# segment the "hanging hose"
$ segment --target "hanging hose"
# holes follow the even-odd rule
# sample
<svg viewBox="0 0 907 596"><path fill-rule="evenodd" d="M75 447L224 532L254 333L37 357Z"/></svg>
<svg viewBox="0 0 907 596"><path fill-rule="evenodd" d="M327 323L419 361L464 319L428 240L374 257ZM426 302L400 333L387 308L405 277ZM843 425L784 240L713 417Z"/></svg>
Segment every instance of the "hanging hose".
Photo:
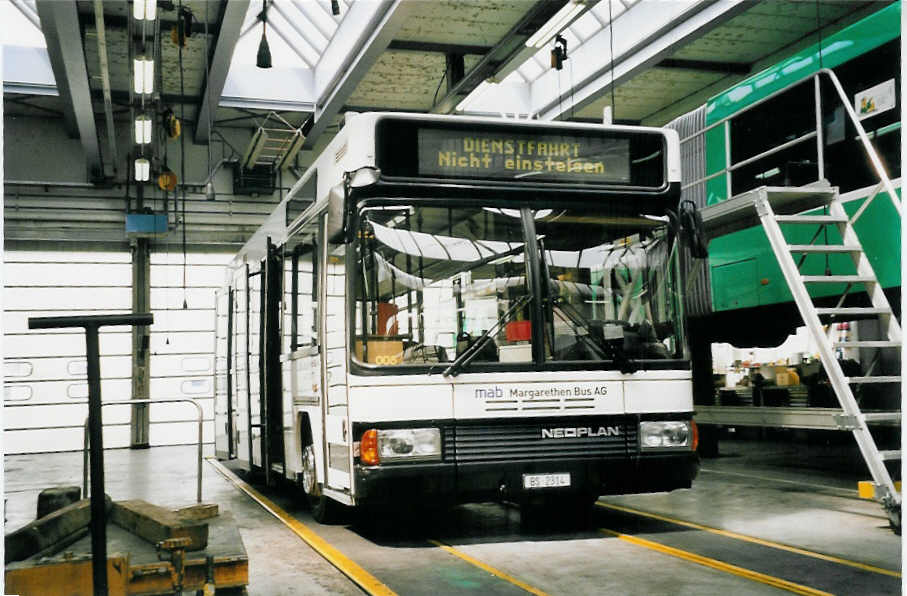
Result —
<svg viewBox="0 0 907 596"><path fill-rule="evenodd" d="M682 200L679 211L679 218L684 239L689 249L691 254L694 258L701 259L708 257L708 244L705 235L703 222L700 214L694 202L690 200Z"/></svg>
<svg viewBox="0 0 907 596"><path fill-rule="evenodd" d="M183 281L182 286L184 299L183 302L183 309L188 309L186 289L187 267L186 244L186 196L185 183L186 179L185 170L185 158L184 135L180 134L181 171L180 176L181 197L182 201L181 209L182 218L182 242L183 264ZM184 29L181 36L178 32L178 56L180 80L180 96L185 98L184 83L183 48L184 43L183 38L188 33ZM180 102L180 123L184 122L184 101ZM182 0L180 0L178 10L180 15L183 15L183 11Z"/></svg>
<svg viewBox="0 0 907 596"><path fill-rule="evenodd" d="M702 259L708 257L708 243L705 236L703 221L697 207L692 200L682 200L676 212L670 209L665 211L668 218L668 238L669 244L676 236L688 248L692 257L698 259Z"/></svg>

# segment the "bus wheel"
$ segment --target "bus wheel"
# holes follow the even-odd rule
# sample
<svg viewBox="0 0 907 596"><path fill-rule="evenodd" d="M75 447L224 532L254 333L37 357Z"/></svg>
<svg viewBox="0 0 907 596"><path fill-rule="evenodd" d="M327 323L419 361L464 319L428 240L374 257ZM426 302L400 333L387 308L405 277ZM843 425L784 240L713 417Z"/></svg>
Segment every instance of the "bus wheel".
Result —
<svg viewBox="0 0 907 596"><path fill-rule="evenodd" d="M317 479L316 468L317 464L313 445L309 442L303 450L302 465L302 488L305 493L315 520L324 524L330 523L338 517L339 504L322 494Z"/></svg>

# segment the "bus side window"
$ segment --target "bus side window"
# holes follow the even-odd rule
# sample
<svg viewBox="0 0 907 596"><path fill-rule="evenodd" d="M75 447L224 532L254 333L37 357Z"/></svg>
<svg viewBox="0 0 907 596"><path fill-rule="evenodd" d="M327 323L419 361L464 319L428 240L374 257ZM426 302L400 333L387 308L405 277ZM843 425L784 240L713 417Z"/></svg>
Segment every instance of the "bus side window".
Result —
<svg viewBox="0 0 907 596"><path fill-rule="evenodd" d="M293 294L291 303L292 313L292 349L315 345L317 337L316 331L317 291L317 265L315 257L315 244L307 243L298 246L294 252L293 259Z"/></svg>
<svg viewBox="0 0 907 596"><path fill-rule="evenodd" d="M815 130L815 100L814 85L811 79L794 86L748 111L734 117L731 121L731 161L735 164L754 157ZM738 194L763 185L788 186L797 186L814 182L818 176L815 141L804 141L772 154L763 157L734 171L732 175L732 194Z"/></svg>
<svg viewBox="0 0 907 596"><path fill-rule="evenodd" d="M848 98L872 144L880 156L890 178L900 177L900 97L897 91L900 87L900 79L897 67L899 63L899 39L895 39L834 69ZM839 96L829 80L823 76L821 86L825 150L825 173L831 184L839 187L842 193L876 185L879 179L871 165L854 125L844 112Z"/></svg>

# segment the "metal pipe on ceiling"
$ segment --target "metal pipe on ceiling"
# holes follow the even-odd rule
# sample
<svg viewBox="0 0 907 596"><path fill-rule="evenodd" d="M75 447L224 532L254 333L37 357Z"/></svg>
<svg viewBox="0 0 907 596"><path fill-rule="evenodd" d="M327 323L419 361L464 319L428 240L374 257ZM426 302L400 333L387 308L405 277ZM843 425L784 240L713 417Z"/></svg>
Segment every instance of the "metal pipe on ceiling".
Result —
<svg viewBox="0 0 907 596"><path fill-rule="evenodd" d="M30 21L33 25L39 29L41 28L40 20L36 12L34 12L30 6L22 0L11 0L12 4L16 7L23 16Z"/></svg>
<svg viewBox="0 0 907 596"><path fill-rule="evenodd" d="M114 127L107 51L107 47L102 0L94 0L94 8L101 81L102 87L106 127L110 155L110 161L112 165L114 178L116 178L118 170L118 156L116 142L116 135Z"/></svg>
<svg viewBox="0 0 907 596"><path fill-rule="evenodd" d="M4 180L3 182L4 186L42 186L49 187L72 188L82 188L93 189L99 186L92 183L74 182L43 181L37 180Z"/></svg>

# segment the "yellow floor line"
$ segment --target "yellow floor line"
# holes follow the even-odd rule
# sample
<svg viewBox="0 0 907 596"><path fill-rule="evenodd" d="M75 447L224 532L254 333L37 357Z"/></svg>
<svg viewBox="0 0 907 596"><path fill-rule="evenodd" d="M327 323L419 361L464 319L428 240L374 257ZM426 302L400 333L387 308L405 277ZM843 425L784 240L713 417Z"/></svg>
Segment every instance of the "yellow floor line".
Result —
<svg viewBox="0 0 907 596"><path fill-rule="evenodd" d="M833 596L829 593L815 589L772 576L685 551L637 537L619 533L602 527L600 531L606 534L614 536L624 541L717 570L798 594L809 596Z"/></svg>
<svg viewBox="0 0 907 596"><path fill-rule="evenodd" d="M291 516L276 504L239 478L231 471L217 461L209 458L208 462L220 473L288 527L319 554L360 587L368 594L389 596L397 594L303 524Z"/></svg>
<svg viewBox="0 0 907 596"><path fill-rule="evenodd" d="M435 540L429 540L429 542L451 554L496 576L528 592L537 596L548 596L548 594L502 572L454 548Z"/></svg>
<svg viewBox="0 0 907 596"><path fill-rule="evenodd" d="M871 572L898 578L902 576L900 572L873 566L871 565L820 553L788 545L716 528L696 523L638 510L631 508L597 501L597 506L636 515L647 517L723 536L764 546L856 568Z"/></svg>

